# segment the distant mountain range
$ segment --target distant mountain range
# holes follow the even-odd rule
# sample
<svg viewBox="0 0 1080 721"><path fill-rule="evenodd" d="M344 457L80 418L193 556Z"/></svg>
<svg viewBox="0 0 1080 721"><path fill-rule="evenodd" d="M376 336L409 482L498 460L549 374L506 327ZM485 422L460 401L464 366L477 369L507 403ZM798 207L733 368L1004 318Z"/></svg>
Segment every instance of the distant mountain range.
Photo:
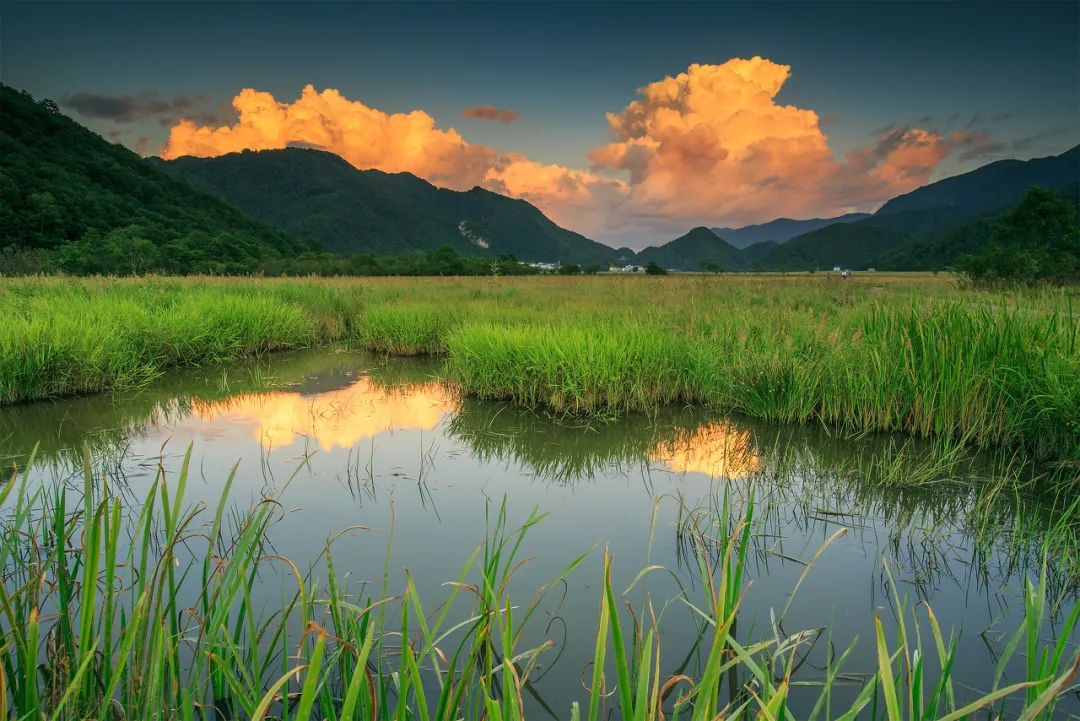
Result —
<svg viewBox="0 0 1080 721"><path fill-rule="evenodd" d="M766 242L781 244L795 237L835 223L850 223L870 217L868 213L851 213L833 218L817 218L802 220L795 220L787 218L779 218L762 224L750 225L738 228L710 228L716 235L724 238L726 242L740 249Z"/></svg>
<svg viewBox="0 0 1080 721"><path fill-rule="evenodd" d="M923 187L887 202L877 213L802 220L784 218L740 228L695 228L673 240L635 253L628 248L614 249L556 225L531 204L477 188L462 192L439 188L411 174L357 169L332 153L308 149L248 151L211 158L185 157L170 161L153 160L166 172L224 200L253 217L337 253L369 252L378 255L423 251L449 244L463 255L492 257L509 253L521 260L599 265L655 262L665 268L688 271L722 268L726 271L829 269L833 267L910 270L946 267L962 253L978 252L988 240L991 218L1014 207L1029 187L1040 185L1075 194L1080 174L1080 146L1060 155L1027 161L1001 161Z"/></svg>
<svg viewBox="0 0 1080 721"><path fill-rule="evenodd" d="M1036 186L1051 188L1077 199L1080 194L1080 145L1059 155L1025 161L1004 160L930 184L888 201L874 215L851 214L831 219L790 220L785 218L742 228L695 228L688 234L657 247L645 248L637 257L656 260L670 269L701 270L701 261L709 262L715 257L727 258L718 264L726 269L807 270L840 267L855 269L923 270L945 268L963 253L977 253L986 247L994 217L1015 207L1029 188ZM742 263L730 255L732 250L741 253Z"/></svg>
<svg viewBox="0 0 1080 721"><path fill-rule="evenodd" d="M665 268L687 270L701 270L711 268L718 268L727 271L747 270L749 264L745 256L735 247L719 237L713 230L700 225L684 235L658 247L649 247L637 254L636 263L643 265L653 262Z"/></svg>
<svg viewBox="0 0 1080 721"><path fill-rule="evenodd" d="M682 236L636 253L628 248L615 249L558 226L532 204L477 188L462 192L439 188L413 175L357 169L333 153L301 148L236 153L213 158L143 159L118 144L108 142L62 114L56 105L0 84L3 121L0 125L0 272L34 272L35 255L72 272L139 272L140 267L167 272L258 272L277 259L307 257L319 249L340 254L398 255L450 246L463 256L495 257L510 254L521 260L597 265L654 263L678 270L809 270L835 267L919 270L948 267L962 253L977 253L986 246L995 217L1013 208L1032 185L1052 188L1076 199L1080 192L1080 146L1056 156L1023 161L1004 160L930 184L886 202L876 213L798 220L785 218L741 228L695 227Z"/></svg>
<svg viewBox="0 0 1080 721"><path fill-rule="evenodd" d="M614 261L618 251L554 224L538 208L523 200L509 198L477 187L463 192L439 188L409 173L390 174L376 170L358 170L336 154L312 149L289 148L280 150L247 151L210 158L183 157L172 161L153 160L168 173L218 197L255 218L270 223L298 237L314 241L330 251L347 254L362 252L385 255L431 250L447 244L465 256L497 256L510 253L520 260L604 265Z"/></svg>

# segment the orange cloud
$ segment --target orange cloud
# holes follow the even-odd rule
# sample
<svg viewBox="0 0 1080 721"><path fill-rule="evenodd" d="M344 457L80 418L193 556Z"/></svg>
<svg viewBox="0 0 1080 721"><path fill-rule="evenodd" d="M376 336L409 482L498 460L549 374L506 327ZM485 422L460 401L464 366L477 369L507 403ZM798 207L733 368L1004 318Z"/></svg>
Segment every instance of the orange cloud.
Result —
<svg viewBox="0 0 1080 721"><path fill-rule="evenodd" d="M611 210L620 203L626 191L626 183L620 180L601 177L593 173L566 168L562 166L538 163L516 153L507 153L485 173L484 186L495 192L526 200L538 206L553 220L560 225L589 232L601 231L607 224Z"/></svg>
<svg viewBox="0 0 1080 721"><path fill-rule="evenodd" d="M714 65L693 64L685 72L645 85L621 112L607 114L612 141L589 152L591 169L576 169L542 162L465 140L455 128L438 128L434 117L421 110L388 114L329 88L320 92L309 84L294 102L279 102L272 94L244 88L232 101L239 117L234 125L210 126L186 119L173 126L161 154L165 159L185 155L212 156L248 149L276 149L298 144L333 151L358 168L413 173L445 188L466 189L477 186L532 202L556 222L587 234L602 237L672 231L693 225L746 224L780 217L809 217L872 209L885 200L926 183L943 158L954 150L971 156L996 149L986 134L955 133L947 139L929 129L905 128L885 133L872 145L835 158L817 112L777 102L777 96L791 75L791 67L758 56ZM464 115L507 122L517 118L516 111L488 105L465 109Z"/></svg>
<svg viewBox="0 0 1080 721"><path fill-rule="evenodd" d="M509 124L517 122L520 118L520 113L516 110L489 105L483 105L466 108L462 110L462 115L466 118L488 120L499 122L505 124Z"/></svg>
<svg viewBox="0 0 1080 721"><path fill-rule="evenodd" d="M373 168L389 172L410 172L447 187L468 188L479 183L498 154L490 147L468 144L457 131L438 129L432 116L421 110L390 114L346 98L333 88L318 92L309 84L294 103L278 102L272 94L248 88L241 91L232 102L240 116L233 126L201 127L186 119L171 128L169 138L161 153L167 159L184 155L213 156L244 150L278 149L298 143L335 152L358 168Z"/></svg>
<svg viewBox="0 0 1080 721"><path fill-rule="evenodd" d="M308 84L294 103L279 102L269 93L244 88L232 101L240 117L232 126L200 126L187 118L174 125L160 155L167 159L188 155L207 157L245 150L279 149L295 144L332 151L358 168L413 173L439 186L464 190L479 185L531 201L558 223L587 223L597 204L588 196L593 185L618 192L620 181L602 180L592 174L555 165L536 163L516 154L502 153L486 145L468 143L455 129L439 130L433 117L422 110L390 114L349 99L333 88L320 91Z"/></svg>
<svg viewBox="0 0 1080 721"><path fill-rule="evenodd" d="M781 216L799 217L840 212L854 206L874 204L923 184L947 150L940 135L919 129L900 130L882 138L876 147L853 152L840 163L834 158L817 112L778 103L775 98L790 76L791 68L760 57L733 59L720 65L691 65L686 72L644 86L622 112L607 114L614 141L591 152L593 168L627 171L630 179L630 196L623 211L631 216L675 218L704 222L751 223Z"/></svg>
<svg viewBox="0 0 1080 721"><path fill-rule="evenodd" d="M197 415L207 421L221 420L249 427L253 439L279 447L287 447L304 438L312 439L323 450L352 447L360 440L391 430L434 428L455 406L453 400L444 388L434 383L389 391L376 385L368 378L363 377L348 387L312 396L291 392L280 392L233 397L225 401L194 404Z"/></svg>
<svg viewBox="0 0 1080 721"><path fill-rule="evenodd" d="M679 473L701 473L714 477L737 478L762 470L762 461L754 450L750 434L728 423L718 422L701 428L674 441L659 443L650 455L653 460L665 463L672 470Z"/></svg>

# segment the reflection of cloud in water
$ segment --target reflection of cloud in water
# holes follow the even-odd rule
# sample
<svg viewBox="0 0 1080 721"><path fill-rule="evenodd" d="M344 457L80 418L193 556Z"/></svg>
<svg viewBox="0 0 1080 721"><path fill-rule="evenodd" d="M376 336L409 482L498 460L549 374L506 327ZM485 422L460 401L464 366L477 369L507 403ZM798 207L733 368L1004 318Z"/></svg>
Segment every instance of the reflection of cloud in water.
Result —
<svg viewBox="0 0 1080 721"><path fill-rule="evenodd" d="M288 392L242 395L218 401L194 401L194 411L202 421L250 426L252 435L258 442L267 441L277 447L292 445L299 437L311 438L324 450L353 447L359 440L390 430L433 429L454 406L450 393L436 382L390 389L376 385L369 377L363 377L346 387L314 395Z"/></svg>
<svg viewBox="0 0 1080 721"><path fill-rule="evenodd" d="M675 440L659 442L650 455L652 460L664 463L675 472L682 473L694 472L716 477L736 478L762 470L762 461L754 450L751 434L728 422L715 422L681 434Z"/></svg>

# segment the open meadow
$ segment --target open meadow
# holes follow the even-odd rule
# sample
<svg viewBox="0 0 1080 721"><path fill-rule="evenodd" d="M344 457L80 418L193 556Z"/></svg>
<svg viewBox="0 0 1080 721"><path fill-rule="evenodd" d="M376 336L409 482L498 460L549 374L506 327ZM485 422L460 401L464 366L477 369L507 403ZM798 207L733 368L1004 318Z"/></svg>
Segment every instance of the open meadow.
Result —
<svg viewBox="0 0 1080 721"><path fill-rule="evenodd" d="M0 459L13 470L3 487L0 718L139 719L564 719L915 719L950 721L995 711L1009 718L1051 720L1080 712L1074 690L1080 568L1080 299L1075 288L989 292L962 288L948 274L625 275L591 277L319 279L191 278L23 278L0 282Z"/></svg>
<svg viewBox="0 0 1080 721"><path fill-rule="evenodd" d="M648 277L353 279L10 279L0 286L0 401L7 403L110 390L145 383L169 367L200 365L282 350L335 344L399 355L437 354L446 358L445 376L467 395L508 400L561 413L615 413L672 403L700 405L774 421L819 423L849 432L896 431L1020 449L1039 461L1080 462L1080 301L1075 288L998 293L961 290L950 275L864 274L849 278L821 274Z"/></svg>

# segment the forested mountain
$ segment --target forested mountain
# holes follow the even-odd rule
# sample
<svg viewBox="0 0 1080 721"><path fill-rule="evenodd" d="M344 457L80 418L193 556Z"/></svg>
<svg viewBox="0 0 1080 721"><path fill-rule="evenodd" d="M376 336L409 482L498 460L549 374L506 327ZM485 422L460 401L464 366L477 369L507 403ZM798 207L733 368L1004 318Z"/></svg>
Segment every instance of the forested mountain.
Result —
<svg viewBox="0 0 1080 721"><path fill-rule="evenodd" d="M876 266L878 258L884 253L891 251L910 242L910 236L898 230L870 225L870 220L857 223L835 224L799 236L775 248L765 257L764 264L767 268L775 270L801 270L830 269L836 266L853 269L864 269Z"/></svg>
<svg viewBox="0 0 1080 721"><path fill-rule="evenodd" d="M725 241L707 227L699 226L685 234L660 246L647 248L638 253L636 263L644 265L652 261L663 268L693 271L719 269L727 271L745 270L748 266L747 260L739 250Z"/></svg>
<svg viewBox="0 0 1080 721"><path fill-rule="evenodd" d="M327 250L347 254L362 252L381 254L431 250L448 244L464 255L494 257L511 253L519 259L582 264L606 264L617 258L616 250L556 225L534 206L523 200L509 198L480 188L462 192L439 188L409 173L388 174L377 170L358 170L334 153L309 149L289 148L280 150L248 151L211 158L184 157L169 161L156 161L169 173L215 195L247 213L298 236L320 242Z"/></svg>
<svg viewBox="0 0 1080 721"><path fill-rule="evenodd" d="M1080 146L1056 156L1025 161L1001 161L926 186L887 202L873 217L853 214L831 219L779 220L732 230L697 227L677 239L636 253L628 248L614 249L556 225L532 204L477 188L462 192L438 188L411 174L356 169L333 153L301 148L232 154L214 158L144 159L118 144L110 143L63 115L56 104L0 84L0 273L64 270L75 273L203 272L226 273L485 273L491 259L499 258L504 272L514 271L513 258L592 266L657 263L660 267L683 270L810 270L836 267L926 271L952 266L961 255L978 255L1002 240L998 220L1018 206L1030 187L1044 187L1077 205L1080 192Z"/></svg>
<svg viewBox="0 0 1080 721"><path fill-rule="evenodd" d="M994 162L972 171L934 182L888 201L875 214L875 218L910 211L918 211L954 209L956 220L964 220L1002 212L1017 205L1030 187L1037 186L1063 191L1075 189L1080 179L1080 145L1059 155L1027 160L1003 160Z"/></svg>
<svg viewBox="0 0 1080 721"><path fill-rule="evenodd" d="M747 262L752 268L763 267L763 262L773 250L777 248L780 244L774 241L763 241L746 247L741 250L742 254Z"/></svg>
<svg viewBox="0 0 1080 721"><path fill-rule="evenodd" d="M836 223L854 222L870 217L869 213L851 213L833 218L818 218L799 220L780 218L765 223L735 228L711 228L712 231L735 247L741 249L768 241L781 244L799 235Z"/></svg>
<svg viewBox="0 0 1080 721"><path fill-rule="evenodd" d="M830 220L793 221L785 218L728 232L724 237L741 233L743 239L773 235L779 238L802 223L818 227L772 243L760 241L742 249L744 264L769 270L809 270L841 267L854 269L929 270L951 267L961 255L985 252L997 219L1017 206L1031 187L1045 188L1077 201L1080 184L1080 145L1060 155L1026 161L999 161L963 174L935 182L887 202L872 216L854 214ZM671 267L697 269L697 259L685 251ZM724 267L739 268L732 262Z"/></svg>
<svg viewBox="0 0 1080 721"><path fill-rule="evenodd" d="M295 255L310 246L290 234L251 219L229 205L173 178L120 144L112 144L62 114L56 104L44 99L38 103L28 94L0 84L0 273L61 267L73 272L114 272L131 273L155 270L170 272L249 272L268 259Z"/></svg>

